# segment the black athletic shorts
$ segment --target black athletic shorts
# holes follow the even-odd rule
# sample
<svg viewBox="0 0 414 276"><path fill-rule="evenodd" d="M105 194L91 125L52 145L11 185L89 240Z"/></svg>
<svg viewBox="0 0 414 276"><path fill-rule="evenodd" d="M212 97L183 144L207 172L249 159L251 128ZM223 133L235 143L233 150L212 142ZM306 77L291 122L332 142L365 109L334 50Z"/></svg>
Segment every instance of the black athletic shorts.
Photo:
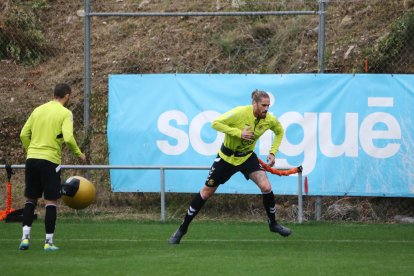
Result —
<svg viewBox="0 0 414 276"><path fill-rule="evenodd" d="M263 169L258 160L257 155L253 152L249 158L245 162L240 165L235 166L223 160L218 154L210 170L209 174L205 183L206 186L211 187L216 187L221 184L223 184L229 180L236 172L242 172L246 179L249 179L249 175L253 172Z"/></svg>
<svg viewBox="0 0 414 276"><path fill-rule="evenodd" d="M58 200L61 196L60 190L61 190L60 174L60 170L56 173L56 169L59 165L46 160L40 159L26 159L25 178L25 197L33 199L41 198L44 193L44 199L49 200Z"/></svg>

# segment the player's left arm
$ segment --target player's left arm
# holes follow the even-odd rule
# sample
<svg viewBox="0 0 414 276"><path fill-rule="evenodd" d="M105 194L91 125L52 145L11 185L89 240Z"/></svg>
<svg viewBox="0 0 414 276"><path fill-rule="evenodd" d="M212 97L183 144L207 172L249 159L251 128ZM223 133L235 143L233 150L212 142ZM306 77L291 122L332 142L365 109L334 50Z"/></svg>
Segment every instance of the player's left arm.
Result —
<svg viewBox="0 0 414 276"><path fill-rule="evenodd" d="M63 138L65 143L74 154L78 157L82 157L82 153L77 144L73 134L73 116L71 112L68 112L68 113L65 118L62 125L62 130Z"/></svg>
<svg viewBox="0 0 414 276"><path fill-rule="evenodd" d="M276 117L274 117L273 123L270 129L274 132L274 137L272 145L267 158L268 164L271 166L273 166L275 162L275 157L283 138L284 133L284 129L280 122L278 121Z"/></svg>

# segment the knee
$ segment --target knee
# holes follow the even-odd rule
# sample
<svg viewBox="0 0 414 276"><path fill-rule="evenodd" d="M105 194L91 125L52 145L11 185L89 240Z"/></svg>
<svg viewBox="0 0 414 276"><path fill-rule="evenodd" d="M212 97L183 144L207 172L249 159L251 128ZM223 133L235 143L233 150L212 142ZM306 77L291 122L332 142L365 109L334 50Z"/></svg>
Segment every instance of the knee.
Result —
<svg viewBox="0 0 414 276"><path fill-rule="evenodd" d="M270 183L265 183L265 184L260 186L260 189L262 193L267 194L265 193L270 193L272 191L272 187L271 187Z"/></svg>
<svg viewBox="0 0 414 276"><path fill-rule="evenodd" d="M202 189L200 192L200 194L203 200L207 200L211 195L208 191L205 191L205 189Z"/></svg>
<svg viewBox="0 0 414 276"><path fill-rule="evenodd" d="M212 187L204 186L202 190L201 189L200 194L203 200L207 200L208 198L212 196L217 188L218 187Z"/></svg>

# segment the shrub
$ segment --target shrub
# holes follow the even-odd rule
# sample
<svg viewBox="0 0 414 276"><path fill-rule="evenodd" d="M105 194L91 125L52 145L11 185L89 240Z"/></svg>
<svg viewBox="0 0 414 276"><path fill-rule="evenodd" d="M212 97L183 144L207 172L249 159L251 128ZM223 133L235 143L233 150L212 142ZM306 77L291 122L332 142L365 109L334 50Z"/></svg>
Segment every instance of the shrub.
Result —
<svg viewBox="0 0 414 276"><path fill-rule="evenodd" d="M25 1L12 0L8 1L5 9L4 9L0 18L0 58L6 58L15 60L16 62L33 65L41 61L47 52L47 43L44 35L37 23L37 18L34 12L37 9L46 7L45 1Z"/></svg>
<svg viewBox="0 0 414 276"><path fill-rule="evenodd" d="M375 46L367 51L366 56L369 61L370 68L370 72L377 73L385 73L393 69L393 65L398 65L398 61L402 60L401 56L405 53L405 49L409 48L414 42L414 12L409 12L400 19L391 25L389 33L382 37Z"/></svg>

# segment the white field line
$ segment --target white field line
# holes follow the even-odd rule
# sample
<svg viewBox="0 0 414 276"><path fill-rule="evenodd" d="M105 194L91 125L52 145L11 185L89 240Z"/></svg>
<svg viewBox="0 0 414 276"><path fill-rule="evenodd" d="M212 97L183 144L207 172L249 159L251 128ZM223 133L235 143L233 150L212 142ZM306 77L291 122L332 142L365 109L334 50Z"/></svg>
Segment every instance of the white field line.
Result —
<svg viewBox="0 0 414 276"><path fill-rule="evenodd" d="M389 243L414 244L414 240L332 240L334 239L326 240L310 240L288 239L232 239L184 239L181 241L186 242L197 243L201 242L230 243L241 243L239 242L248 243L311 243ZM169 239L116 239L94 238L62 238L66 241L77 242L138 242L136 243L145 242L163 242ZM0 241L15 241L20 239L18 238L14 239L6 238L0 238ZM43 239L30 239L33 240L45 240Z"/></svg>

